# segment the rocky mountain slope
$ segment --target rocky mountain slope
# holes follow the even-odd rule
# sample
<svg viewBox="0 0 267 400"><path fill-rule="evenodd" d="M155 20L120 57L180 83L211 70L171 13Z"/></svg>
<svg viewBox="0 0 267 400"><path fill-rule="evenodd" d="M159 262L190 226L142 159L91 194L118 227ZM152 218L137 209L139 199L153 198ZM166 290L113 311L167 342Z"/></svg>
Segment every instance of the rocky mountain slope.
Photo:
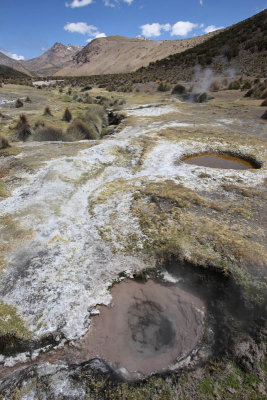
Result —
<svg viewBox="0 0 267 400"><path fill-rule="evenodd" d="M73 60L65 67L56 72L55 76L74 76L117 73L121 73L134 71L141 67L146 66L151 62L161 59L173 54L182 52L199 44L216 35L220 31L216 31L205 35L183 40L167 40L163 41L143 40L136 38L130 38L119 36L112 36L104 38L99 38L92 41L73 57Z"/></svg>
<svg viewBox="0 0 267 400"><path fill-rule="evenodd" d="M59 69L65 66L65 64L72 60L73 56L82 49L82 46L67 45L67 46L57 42L50 49L40 56L26 61L21 61L21 64L26 68L37 75L42 76L51 75L55 73Z"/></svg>
<svg viewBox="0 0 267 400"><path fill-rule="evenodd" d="M14 60L11 58L5 55L4 53L0 52L0 65L8 67L23 73L23 74L30 75L32 74L18 61Z"/></svg>

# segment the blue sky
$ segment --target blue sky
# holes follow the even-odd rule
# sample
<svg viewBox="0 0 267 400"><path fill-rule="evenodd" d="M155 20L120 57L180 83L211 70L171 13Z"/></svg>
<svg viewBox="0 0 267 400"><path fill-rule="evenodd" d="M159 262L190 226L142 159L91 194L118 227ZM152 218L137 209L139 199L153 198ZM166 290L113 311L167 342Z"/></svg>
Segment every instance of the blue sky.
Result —
<svg viewBox="0 0 267 400"><path fill-rule="evenodd" d="M152 40L182 39L199 35L217 28L229 26L253 15L267 7L267 0L189 0L185 1L179 0L0 0L0 50L16 59L23 58L27 59L38 56L56 42L67 44L86 45L88 41L96 37L115 35L134 37L141 34Z"/></svg>

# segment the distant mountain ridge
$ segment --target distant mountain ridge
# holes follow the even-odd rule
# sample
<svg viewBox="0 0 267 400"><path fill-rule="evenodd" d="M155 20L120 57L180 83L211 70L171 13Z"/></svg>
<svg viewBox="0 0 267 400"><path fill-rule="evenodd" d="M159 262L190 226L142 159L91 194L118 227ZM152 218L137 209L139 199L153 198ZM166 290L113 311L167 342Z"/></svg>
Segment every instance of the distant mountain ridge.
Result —
<svg viewBox="0 0 267 400"><path fill-rule="evenodd" d="M140 40L140 38L129 38L121 36L113 36L95 39L74 55L71 61L64 67L56 72L54 76L82 76L100 74L108 74L132 72L141 67L147 66L149 63L186 50L195 46L218 34L221 31L217 31L204 35L188 39L176 40L164 40L159 41L149 40Z"/></svg>
<svg viewBox="0 0 267 400"><path fill-rule="evenodd" d="M58 42L56 42L53 46L40 56L29 60L21 61L20 62L24 67L36 75L40 76L44 76L53 75L57 71L65 66L83 47L69 44L70 45L64 45Z"/></svg>

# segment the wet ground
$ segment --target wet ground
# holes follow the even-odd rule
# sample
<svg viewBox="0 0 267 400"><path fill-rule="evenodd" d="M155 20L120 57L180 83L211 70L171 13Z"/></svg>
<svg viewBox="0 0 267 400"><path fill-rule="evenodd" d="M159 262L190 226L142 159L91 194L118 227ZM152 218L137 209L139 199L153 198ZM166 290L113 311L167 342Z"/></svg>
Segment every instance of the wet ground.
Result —
<svg viewBox="0 0 267 400"><path fill-rule="evenodd" d="M188 164L210 168L226 169L243 170L256 168L254 164L251 162L235 156L219 154L202 154L200 155L194 155L183 158L182 161Z"/></svg>
<svg viewBox="0 0 267 400"><path fill-rule="evenodd" d="M107 307L97 307L101 315L92 317L92 325L89 331L81 341L77 343L78 351L69 349L63 358L70 362L80 363L96 357L102 358L116 370L124 372L128 379L136 376L135 372L145 376L149 375L154 372L164 371L178 359L186 358L200 341L204 331L204 325L205 305L201 299L175 285L165 285L151 281L143 283L127 280L114 286L111 291L112 297L112 304Z"/></svg>

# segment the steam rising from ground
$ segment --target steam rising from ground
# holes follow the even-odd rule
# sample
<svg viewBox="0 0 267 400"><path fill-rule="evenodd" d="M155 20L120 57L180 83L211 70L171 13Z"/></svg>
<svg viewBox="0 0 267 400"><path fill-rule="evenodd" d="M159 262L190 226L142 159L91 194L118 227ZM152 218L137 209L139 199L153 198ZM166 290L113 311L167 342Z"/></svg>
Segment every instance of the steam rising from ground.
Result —
<svg viewBox="0 0 267 400"><path fill-rule="evenodd" d="M219 74L218 74L213 70L210 68L204 68L204 69L199 65L198 65L194 68L193 87L193 92L197 93L201 93L206 92L210 89L211 85L216 81L216 82L220 82L222 83L227 80L227 84L229 84L234 78L236 74L236 70L234 68L230 68L226 69L223 73Z"/></svg>

